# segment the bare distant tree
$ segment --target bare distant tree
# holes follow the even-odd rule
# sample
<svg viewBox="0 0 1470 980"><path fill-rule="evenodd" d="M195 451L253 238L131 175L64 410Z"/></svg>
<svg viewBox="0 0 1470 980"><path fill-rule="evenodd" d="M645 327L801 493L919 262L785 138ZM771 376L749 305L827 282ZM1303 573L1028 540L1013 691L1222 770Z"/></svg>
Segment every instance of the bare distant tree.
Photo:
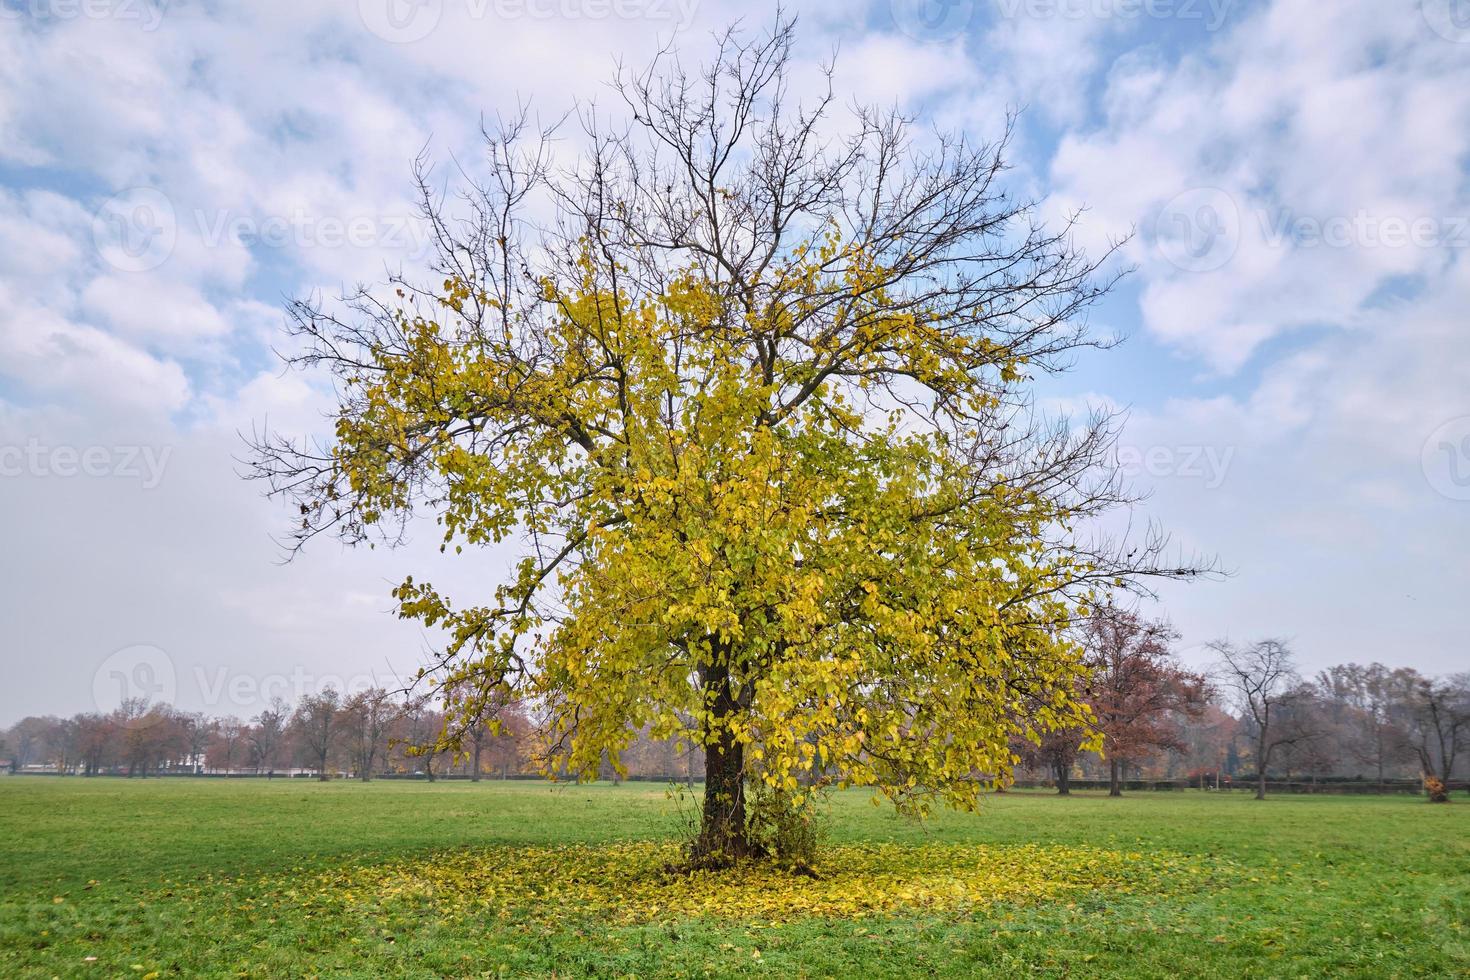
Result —
<svg viewBox="0 0 1470 980"><path fill-rule="evenodd" d="M262 768L273 769L290 715L290 707L279 697L272 701L271 706L255 717L254 726L248 736L254 756L257 770Z"/></svg>
<svg viewBox="0 0 1470 980"><path fill-rule="evenodd" d="M1458 754L1470 747L1470 673L1449 678L1436 679L1417 676L1402 689L1395 712L1407 746L1418 759L1426 787L1433 802L1449 802L1448 789Z"/></svg>
<svg viewBox="0 0 1470 980"><path fill-rule="evenodd" d="M1400 765L1407 756L1404 735L1397 727L1394 708L1399 702L1401 694L1419 675L1410 668L1391 669L1377 662L1365 666L1353 663L1331 667L1319 673L1317 683L1324 695L1350 708L1355 716L1344 729L1342 750L1361 763L1373 766L1380 788L1384 782L1387 767Z"/></svg>
<svg viewBox="0 0 1470 980"><path fill-rule="evenodd" d="M179 720L183 734L187 744L188 762L196 774L202 772L206 750L213 735L217 730L219 722L211 719L200 711L188 714L180 714Z"/></svg>
<svg viewBox="0 0 1470 980"><path fill-rule="evenodd" d="M424 694L412 696L405 702L400 714L400 735L395 741L401 745L407 764L421 767L420 771L432 782L436 780L435 763L442 746L440 735L443 723L443 716L432 708L430 703L431 695Z"/></svg>
<svg viewBox="0 0 1470 980"><path fill-rule="evenodd" d="M95 775L114 762L117 754L118 731L111 717L96 712L77 716L78 736L78 750L84 774L88 776Z"/></svg>
<svg viewBox="0 0 1470 980"><path fill-rule="evenodd" d="M9 738L11 758L11 768L14 773L20 771L45 752L44 733L47 727L46 719L32 716L23 719L11 729Z"/></svg>
<svg viewBox="0 0 1470 980"><path fill-rule="evenodd" d="M390 699L389 693L381 688L374 688L355 695L347 701L343 713L352 765L361 781L370 781L380 752L385 746L389 731L398 714L398 708Z"/></svg>
<svg viewBox="0 0 1470 980"><path fill-rule="evenodd" d="M212 768L222 768L227 772L233 770L237 751L244 734L244 726L238 717L227 716L217 721L213 740L209 753L209 761Z"/></svg>
<svg viewBox="0 0 1470 980"><path fill-rule="evenodd" d="M1225 641L1216 641L1209 646L1220 657L1217 669L1222 687L1234 700L1253 737L1256 772L1256 799L1265 800L1266 775L1273 754L1281 747L1297 743L1312 733L1289 714L1289 706L1302 693L1291 650L1282 642L1274 639L1264 639L1242 648Z"/></svg>
<svg viewBox="0 0 1470 980"><path fill-rule="evenodd" d="M329 780L329 761L342 729L341 697L334 688L328 687L317 694L303 697L293 718L292 727L302 751L316 770L320 781Z"/></svg>

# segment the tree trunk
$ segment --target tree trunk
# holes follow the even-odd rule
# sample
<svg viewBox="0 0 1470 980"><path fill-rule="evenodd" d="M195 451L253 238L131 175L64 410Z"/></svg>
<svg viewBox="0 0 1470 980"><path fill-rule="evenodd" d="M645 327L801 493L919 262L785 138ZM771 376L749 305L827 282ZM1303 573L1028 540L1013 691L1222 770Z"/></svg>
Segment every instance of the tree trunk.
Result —
<svg viewBox="0 0 1470 980"><path fill-rule="evenodd" d="M728 671L725 667L706 667L701 672L711 711L705 730L705 782L700 831L693 849L694 863L721 867L752 855L746 824L743 747L725 721L736 712Z"/></svg>
<svg viewBox="0 0 1470 980"><path fill-rule="evenodd" d="M1109 797L1118 797L1122 796L1120 762L1115 756L1110 761L1109 786Z"/></svg>
<svg viewBox="0 0 1470 980"><path fill-rule="evenodd" d="M1264 766L1258 766L1255 795L1255 799L1263 801L1266 797L1266 771Z"/></svg>
<svg viewBox="0 0 1470 980"><path fill-rule="evenodd" d="M1054 766L1056 779L1056 783L1058 795L1066 796L1070 794L1070 774L1071 766L1067 764L1059 763Z"/></svg>
<svg viewBox="0 0 1470 980"><path fill-rule="evenodd" d="M706 775L700 832L695 848L696 858L708 860L715 864L727 863L748 856L749 850L746 828L743 748L728 731L715 736L706 748Z"/></svg>
<svg viewBox="0 0 1470 980"><path fill-rule="evenodd" d="M481 779L481 766L482 740L477 739L473 744L473 752L471 782L479 782Z"/></svg>

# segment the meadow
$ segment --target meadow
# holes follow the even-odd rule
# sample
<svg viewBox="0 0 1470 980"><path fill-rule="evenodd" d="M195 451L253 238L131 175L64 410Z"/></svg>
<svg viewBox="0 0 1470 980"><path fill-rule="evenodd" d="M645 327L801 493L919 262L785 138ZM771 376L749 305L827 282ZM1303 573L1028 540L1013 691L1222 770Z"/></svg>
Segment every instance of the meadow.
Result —
<svg viewBox="0 0 1470 980"><path fill-rule="evenodd" d="M1470 799L1433 807L1414 797L1285 796L1257 803L1244 793L1143 793L1122 797L1015 792L991 798L979 814L942 813L921 824L870 805L867 793L839 793L827 805L827 841L816 879L765 869L692 877L669 872L690 805L656 784L559 786L531 782L437 783L2 777L0 792L0 977L328 976L811 977L1050 975L1166 976L1470 976Z"/></svg>

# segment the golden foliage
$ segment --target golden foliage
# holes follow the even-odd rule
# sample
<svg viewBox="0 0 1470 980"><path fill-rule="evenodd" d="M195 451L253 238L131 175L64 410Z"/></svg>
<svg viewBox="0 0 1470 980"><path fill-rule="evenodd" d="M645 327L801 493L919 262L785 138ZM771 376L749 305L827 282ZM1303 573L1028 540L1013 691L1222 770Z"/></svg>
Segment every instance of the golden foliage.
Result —
<svg viewBox="0 0 1470 980"><path fill-rule="evenodd" d="M829 848L819 877L797 876L761 862L719 872L675 872L667 869L680 855L676 844L632 842L611 844L459 850L371 866L345 867L300 878L265 882L261 899L266 904L304 906L311 912L381 914L427 905L443 916L481 915L550 925L587 918L614 926L690 918L779 922L808 917L853 918L918 912L963 915L996 903L1070 902L1099 894L1160 893L1191 888L1205 872L1197 862L1177 854L1052 845L844 844Z"/></svg>

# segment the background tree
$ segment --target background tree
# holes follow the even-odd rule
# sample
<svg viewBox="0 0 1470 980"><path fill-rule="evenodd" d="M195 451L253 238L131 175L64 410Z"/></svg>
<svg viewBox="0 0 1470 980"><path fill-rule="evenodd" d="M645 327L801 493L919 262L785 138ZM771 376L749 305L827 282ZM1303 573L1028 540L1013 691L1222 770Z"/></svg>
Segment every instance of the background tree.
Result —
<svg viewBox="0 0 1470 980"><path fill-rule="evenodd" d="M370 781L380 755L386 748L387 737L398 712L387 691L381 688L374 688L351 696L344 708L344 726L353 768L361 781Z"/></svg>
<svg viewBox="0 0 1470 980"><path fill-rule="evenodd" d="M11 768L13 772L21 771L45 754L45 733L50 726L44 718L30 716L20 720L10 729L9 742Z"/></svg>
<svg viewBox="0 0 1470 980"><path fill-rule="evenodd" d="M238 717L226 716L217 720L207 756L207 763L211 769L222 769L228 772L233 771L245 735L244 726Z"/></svg>
<svg viewBox="0 0 1470 980"><path fill-rule="evenodd" d="M1291 651L1280 640L1264 639L1243 648L1218 640L1210 645L1220 658L1217 669L1223 685L1232 697L1248 728L1253 744L1256 775L1256 799L1265 800L1266 776L1273 755L1279 748L1293 744L1311 736L1313 732L1301 724L1301 713L1291 714L1288 707L1302 694Z"/></svg>
<svg viewBox="0 0 1470 980"><path fill-rule="evenodd" d="M1111 466L1112 420L1048 421L1032 412L1029 383L1089 344L1084 313L1112 282L1073 247L1069 226L1043 229L1034 203L1012 197L1001 184L1006 143L919 132L900 113L862 108L839 120L832 91L803 107L790 100L791 23L752 40L726 32L711 65L691 73L669 55L615 82L626 119L582 113L584 157L553 170L547 134L529 134L523 116L489 137L487 175L454 211L421 168L420 191L435 247L429 282L400 277L330 308L312 298L292 305L299 366L329 370L340 394L334 441L324 447L266 435L256 443L255 474L292 501L297 546L322 533L397 541L410 514L432 512L450 551L522 535L528 551L490 599L465 605L412 578L395 590L401 615L445 630L446 644L431 667L451 693L444 745L457 746L490 702L533 698L544 721L546 771L593 777L605 757L615 766L640 729L700 745L705 757L704 804L693 859L719 864L758 851L746 822L746 785L803 801L802 774L818 769L842 784L873 786L907 810L939 800L964 808L1010 775L1012 737L1078 723L1075 684L1086 668L1064 631L1104 591L1138 586L1144 575L1195 573L1164 561L1165 541L1113 542L1078 531L1127 498Z"/></svg>
<svg viewBox="0 0 1470 980"><path fill-rule="evenodd" d="M1292 688L1282 702L1280 716L1276 721L1279 732L1295 732L1299 736L1281 745L1279 757L1289 780L1294 774L1307 776L1315 785L1318 778L1331 772L1341 761L1340 747L1345 736L1342 720L1335 716L1331 700L1325 697L1320 687L1310 682L1301 681Z"/></svg>
<svg viewBox="0 0 1470 980"><path fill-rule="evenodd" d="M187 747L188 763L196 773L201 772L205 764L206 750L216 731L218 722L199 712L177 715L180 727Z"/></svg>
<svg viewBox="0 0 1470 980"><path fill-rule="evenodd" d="M1042 769L1051 774L1059 795L1070 795L1072 772L1081 753L1082 746L1088 737L1088 731L1081 726L1056 728L1043 733L1036 744L1022 738L1017 743L1017 753L1029 768Z"/></svg>
<svg viewBox="0 0 1470 980"><path fill-rule="evenodd" d="M278 697L273 699L270 706L256 715L247 737L251 747L256 770L272 770L276 763L278 753L284 739L286 727L290 719L291 707Z"/></svg>
<svg viewBox="0 0 1470 980"><path fill-rule="evenodd" d="M440 737L444 724L444 716L432 708L430 695L422 694L409 697L399 713L395 727L397 733L392 740L402 752L404 768L411 772L422 773L431 783L437 779L436 764L441 753L447 750Z"/></svg>
<svg viewBox="0 0 1470 980"><path fill-rule="evenodd" d="M111 717L97 713L90 713L77 716L77 739L79 759L85 775L94 776L115 763L116 755L117 728Z"/></svg>
<svg viewBox="0 0 1470 980"><path fill-rule="evenodd" d="M1092 615L1086 624L1083 641L1092 673L1086 685L1087 700L1102 738L1102 750L1109 763L1109 796L1121 796L1122 765L1136 762L1160 750L1184 751L1185 745L1179 723L1180 716L1199 717L1206 703L1207 686L1203 677L1179 667L1168 646L1178 635L1165 623L1144 621L1134 612L1106 606Z"/></svg>
<svg viewBox="0 0 1470 980"><path fill-rule="evenodd" d="M1470 673L1442 679L1415 676L1407 679L1398 696L1394 711L1406 745L1416 756L1431 802L1449 802L1449 788L1458 754L1470 744Z"/></svg>
<svg viewBox="0 0 1470 980"><path fill-rule="evenodd" d="M1393 709L1399 694L1416 674L1409 668L1391 669L1378 662L1366 665L1352 663L1329 668L1318 674L1318 686L1326 698L1352 712L1341 728L1341 752L1372 768L1381 787L1388 769L1402 762L1406 755L1406 743L1394 720Z"/></svg>
<svg viewBox="0 0 1470 980"><path fill-rule="evenodd" d="M297 745L323 782L330 779L329 767L333 751L338 744L342 726L341 697L334 688L328 687L318 693L302 697L292 717L291 726Z"/></svg>

